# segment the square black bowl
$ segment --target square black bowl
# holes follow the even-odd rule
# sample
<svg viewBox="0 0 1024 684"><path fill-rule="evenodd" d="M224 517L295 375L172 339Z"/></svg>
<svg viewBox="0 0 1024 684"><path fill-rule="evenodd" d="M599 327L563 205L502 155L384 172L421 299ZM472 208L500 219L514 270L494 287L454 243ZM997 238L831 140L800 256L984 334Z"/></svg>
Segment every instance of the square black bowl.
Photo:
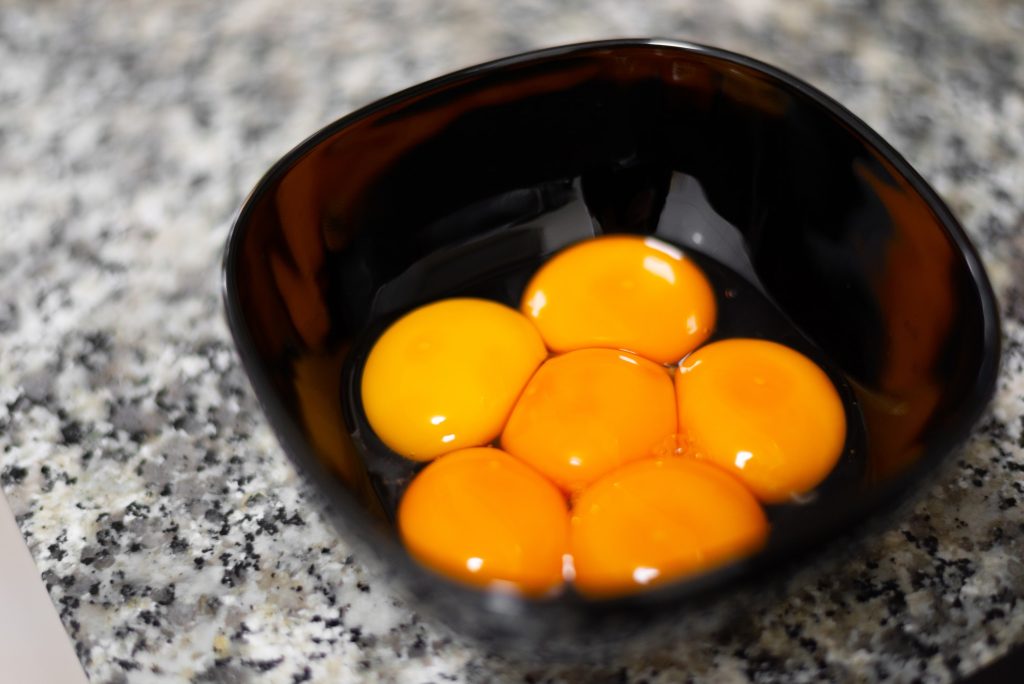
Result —
<svg viewBox="0 0 1024 684"><path fill-rule="evenodd" d="M254 389L287 454L321 494L324 511L342 535L376 556L379 572L405 589L415 606L502 652L561 657L609 655L631 644L646 647L659 634L697 634L749 606L795 563L827 563L843 551L827 541L864 533L901 508L967 434L993 393L999 358L999 322L990 285L967 236L935 192L885 141L841 105L793 76L743 56L693 44L656 40L615 40L542 50L465 69L387 97L329 125L292 150L269 170L244 203L228 241L223 278L228 321ZM850 450L858 465L839 487L778 514L763 552L713 572L627 598L588 601L571 592L543 601L467 589L422 569L404 552L393 527L394 502L413 472L408 463L383 451L364 425L353 386L370 339L398 314L427 301L454 294L475 294L514 304L524 277L545 257L565 244L608 231L655 234L731 267L828 360L863 415L861 442Z"/></svg>

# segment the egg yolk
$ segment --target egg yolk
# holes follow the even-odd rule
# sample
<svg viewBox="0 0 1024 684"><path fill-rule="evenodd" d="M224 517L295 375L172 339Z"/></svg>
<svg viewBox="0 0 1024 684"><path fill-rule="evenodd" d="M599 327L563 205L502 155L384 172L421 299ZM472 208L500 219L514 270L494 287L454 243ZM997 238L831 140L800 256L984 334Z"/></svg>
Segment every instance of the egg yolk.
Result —
<svg viewBox="0 0 1024 684"><path fill-rule="evenodd" d="M566 501L555 486L524 463L500 450L492 448L470 448L444 456L430 464L412 481L400 503L398 518L400 534L408 550L422 564L451 578L477 586L506 587L530 596L539 596L562 585L564 556L567 552L569 519Z"/></svg>
<svg viewBox="0 0 1024 684"><path fill-rule="evenodd" d="M521 309L537 326L548 347L556 352L592 347L607 347L628 350L660 363L675 363L707 338L715 324L716 304L712 289L702 272L676 248L653 238L615 234L581 242L559 253L542 266L532 279L523 295Z"/></svg>
<svg viewBox="0 0 1024 684"><path fill-rule="evenodd" d="M575 491L612 469L628 461L652 455L667 442L675 443L676 417L671 378L665 368L627 352L605 349L587 349L567 353L547 360L531 379L512 412L501 438L502 447L529 464L567 491Z"/></svg>
<svg viewBox="0 0 1024 684"><path fill-rule="evenodd" d="M680 431L686 451L726 469L745 483L764 502L778 503L815 488L835 466L845 443L846 424L843 403L827 375L807 357L781 344L755 339L727 339L705 346L681 361L675 379Z"/></svg>
<svg viewBox="0 0 1024 684"><path fill-rule="evenodd" d="M646 459L623 466L600 479L582 493L575 502L570 531L570 548L574 563L575 587L584 595L596 597L628 593L715 567L750 553L763 545L769 530L765 515L753 495L734 477L714 465L696 460L674 457L661 459Z"/></svg>
<svg viewBox="0 0 1024 684"><path fill-rule="evenodd" d="M369 355L363 371L361 391L364 409L371 428L389 448L413 460L427 460L456 449L487 444L499 435L518 395L548 353L531 321L512 309L484 299L446 299L414 310L397 321L379 338Z"/></svg>

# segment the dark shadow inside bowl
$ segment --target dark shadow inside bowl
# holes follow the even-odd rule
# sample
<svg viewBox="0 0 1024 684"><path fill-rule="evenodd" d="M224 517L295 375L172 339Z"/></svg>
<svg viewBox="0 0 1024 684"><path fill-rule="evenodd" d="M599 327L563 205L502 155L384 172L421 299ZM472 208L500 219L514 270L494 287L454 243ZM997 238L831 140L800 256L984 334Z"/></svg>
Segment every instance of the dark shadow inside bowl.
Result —
<svg viewBox="0 0 1024 684"><path fill-rule="evenodd" d="M466 70L389 97L331 125L288 154L261 181L239 214L226 254L225 286L229 321L254 387L287 452L321 491L340 530L373 550L418 600L458 628L489 641L570 654L585 644L619 641L689 601L708 602L726 586L759 576L887 509L921 481L966 434L992 394L999 351L998 324L989 283L960 227L927 184L879 137L840 106L794 78L745 58L708 48L651 41L618 41L547 50ZM794 330L792 343L821 360L856 411L841 482L822 496L777 511L770 542L763 553L713 573L642 595L609 601L586 601L570 593L550 601L527 601L460 588L423 571L403 553L389 522L395 498L416 468L383 448L363 423L353 383L372 338L398 315L426 301L458 294L483 296L515 305L527 277L543 259L566 244L608 231L655 235L684 248L745 293L743 315L776 317ZM720 306L738 291L722 285Z"/></svg>

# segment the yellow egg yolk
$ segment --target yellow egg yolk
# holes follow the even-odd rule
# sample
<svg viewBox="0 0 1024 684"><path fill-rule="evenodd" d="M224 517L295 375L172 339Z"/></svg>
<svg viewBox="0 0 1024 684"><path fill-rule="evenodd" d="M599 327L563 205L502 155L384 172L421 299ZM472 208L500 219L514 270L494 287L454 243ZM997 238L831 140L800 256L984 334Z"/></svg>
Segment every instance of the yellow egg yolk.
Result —
<svg viewBox="0 0 1024 684"><path fill-rule="evenodd" d="M595 347L626 349L658 363L675 363L707 338L715 325L716 305L713 291L703 273L676 248L654 238L615 234L581 242L554 256L535 274L523 295L521 309L537 326L548 347L556 352Z"/></svg>
<svg viewBox="0 0 1024 684"><path fill-rule="evenodd" d="M570 534L570 549L574 564L575 586L584 595L598 597L635 592L647 587L713 568L750 553L763 545L769 530L765 515L755 498L737 479L714 465L691 459L671 457L663 459L647 459L628 464L606 475L583 492L574 503Z"/></svg>
<svg viewBox="0 0 1024 684"><path fill-rule="evenodd" d="M530 596L542 595L559 587L563 581L563 567L568 547L569 516L566 502L559 490L545 478L517 459L500 450L492 448L472 448L446 455L427 466L411 483L401 501L398 516L400 534L409 552L424 565L451 578L477 586L506 587Z"/></svg>
<svg viewBox="0 0 1024 684"><path fill-rule="evenodd" d="M499 435L515 401L534 372L548 353L532 323L515 310L491 301L464 298L443 300L412 311L388 328L372 348L363 370L361 387L363 406L370 425L384 443L398 453L415 460L427 460L456 449L487 444Z"/></svg>
<svg viewBox="0 0 1024 684"><path fill-rule="evenodd" d="M530 381L514 408L501 438L502 447L538 470L566 491L576 491L612 469L628 461L653 455L668 442L674 443L676 417L671 378L665 368L627 352L604 349L587 349L567 353L550 359L543 364Z"/></svg>
<svg viewBox="0 0 1024 684"><path fill-rule="evenodd" d="M687 452L725 468L745 483L762 501L776 503L811 490L825 478L839 459L845 442L846 424L843 402L826 374L814 363L796 351L777 343L751 339L727 339L705 346L683 360L676 372L675 382L681 439Z"/></svg>

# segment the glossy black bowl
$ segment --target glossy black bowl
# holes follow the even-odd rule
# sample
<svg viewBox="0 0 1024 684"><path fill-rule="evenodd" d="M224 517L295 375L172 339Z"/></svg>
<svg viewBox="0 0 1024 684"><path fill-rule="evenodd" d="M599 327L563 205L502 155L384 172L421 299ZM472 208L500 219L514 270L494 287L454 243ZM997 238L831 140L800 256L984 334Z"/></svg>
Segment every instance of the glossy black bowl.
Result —
<svg viewBox="0 0 1024 684"><path fill-rule="evenodd" d="M345 539L361 542L421 609L502 651L559 656L610 654L630 643L648 645L665 624L695 633L757 597L796 560L821 563L837 552L824 542L862 531L907 500L967 434L993 392L999 356L999 327L991 287L961 227L927 183L879 136L831 98L780 70L735 54L696 45L654 40L622 40L552 48L473 67L403 91L338 120L293 149L262 178L242 208L227 245L224 276L228 321L258 397L287 454L322 495L325 510ZM368 344L389 321L418 304L452 294L472 294L514 303L525 279L544 257L570 242L608 231L655 234L728 267L827 362L859 411L858 442L847 449L855 464L840 487L778 514L767 547L756 556L708 574L631 597L590 602L570 592L543 602L464 588L424 570L404 553L393 526L394 502L412 473L409 463L387 452L366 428L353 385Z"/></svg>

